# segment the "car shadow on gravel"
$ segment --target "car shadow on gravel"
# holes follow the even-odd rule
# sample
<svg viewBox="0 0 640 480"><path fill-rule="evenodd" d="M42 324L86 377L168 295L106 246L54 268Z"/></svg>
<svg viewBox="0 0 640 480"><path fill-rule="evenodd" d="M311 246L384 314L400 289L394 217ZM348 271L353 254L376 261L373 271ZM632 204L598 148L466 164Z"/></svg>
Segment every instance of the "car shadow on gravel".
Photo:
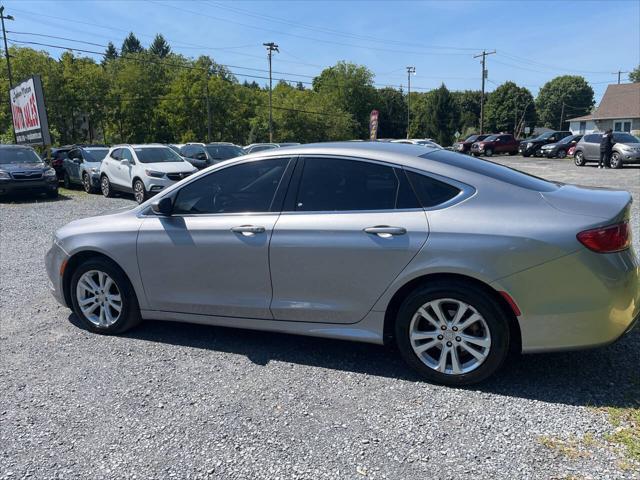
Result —
<svg viewBox="0 0 640 480"><path fill-rule="evenodd" d="M25 195L16 195L0 196L0 204L15 204L50 203L55 203L57 202L71 200L71 197L63 194L58 194L58 196L54 198L47 197L46 195Z"/></svg>
<svg viewBox="0 0 640 480"><path fill-rule="evenodd" d="M640 330L636 329L618 342L608 347L584 351L530 355L513 355L498 373L483 383L467 388L483 392L555 403L597 407L636 407L640 398ZM265 332L162 321L148 321L122 336L127 338L243 355L256 365L266 365L271 361L277 361L384 377L413 382L421 382L420 378L409 369L394 348L354 342L299 336L281 333ZM68 320L78 327L83 328L72 313Z"/></svg>

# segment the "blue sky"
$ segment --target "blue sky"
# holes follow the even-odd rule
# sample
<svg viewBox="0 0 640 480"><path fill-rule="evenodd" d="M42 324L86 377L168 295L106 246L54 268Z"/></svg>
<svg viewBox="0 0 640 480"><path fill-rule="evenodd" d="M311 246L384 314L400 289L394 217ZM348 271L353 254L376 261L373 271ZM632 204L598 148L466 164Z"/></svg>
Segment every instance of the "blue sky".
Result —
<svg viewBox="0 0 640 480"><path fill-rule="evenodd" d="M242 80L242 74L262 76L267 65L263 42L273 41L279 44L281 53L273 56L274 77L306 81L326 67L345 60L365 65L374 72L376 85L407 86L406 65L415 65L416 73L411 85L415 90L430 89L443 82L451 89L479 89L481 67L473 55L484 49L498 51L488 58L488 92L508 79L530 89L534 95L547 80L562 74L583 74L592 85L599 100L608 83L618 81L612 72L631 69L640 63L640 1L506 1L339 1L178 1L172 0L52 1L5 0L6 13L14 15L15 21L7 22L8 38L15 41L37 42L100 52L110 39L118 48L129 31L133 31L146 47L158 31L165 36L175 51L191 57L207 53L218 62L234 66L230 69ZM57 58L64 50L32 44ZM41 35L59 36L66 39L49 38Z"/></svg>

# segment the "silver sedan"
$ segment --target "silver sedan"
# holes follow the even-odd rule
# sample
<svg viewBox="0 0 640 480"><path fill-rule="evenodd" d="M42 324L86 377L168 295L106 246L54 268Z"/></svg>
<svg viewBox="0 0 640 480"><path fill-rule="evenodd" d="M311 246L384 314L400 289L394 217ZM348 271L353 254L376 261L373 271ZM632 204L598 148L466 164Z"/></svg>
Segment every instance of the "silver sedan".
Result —
<svg viewBox="0 0 640 480"><path fill-rule="evenodd" d="M425 146L384 143L344 142L275 149L223 162L193 175L133 209L75 221L57 231L46 261L52 292L61 303L71 308L91 332L119 334L146 320L169 320L264 330L377 343L395 343L408 364L427 380L452 385L470 384L485 379L502 365L510 352L545 352L607 345L629 331L640 315L639 262L631 247L630 194L623 191L584 188L546 181L484 160Z"/></svg>

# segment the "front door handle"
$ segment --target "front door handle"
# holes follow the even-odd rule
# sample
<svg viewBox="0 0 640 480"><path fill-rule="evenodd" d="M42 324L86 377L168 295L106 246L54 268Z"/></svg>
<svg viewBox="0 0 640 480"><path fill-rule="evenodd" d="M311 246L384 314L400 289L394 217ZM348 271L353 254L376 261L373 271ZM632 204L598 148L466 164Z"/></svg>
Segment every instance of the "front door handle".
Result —
<svg viewBox="0 0 640 480"><path fill-rule="evenodd" d="M265 227L260 226L246 225L239 226L233 227L232 226L231 231L235 233L240 233L245 236L252 236L256 234L265 232Z"/></svg>
<svg viewBox="0 0 640 480"><path fill-rule="evenodd" d="M364 229L364 232L368 234L373 234L377 235L382 238L388 238L392 236L403 235L407 233L406 229L402 227L395 227L383 225L378 226L370 227Z"/></svg>

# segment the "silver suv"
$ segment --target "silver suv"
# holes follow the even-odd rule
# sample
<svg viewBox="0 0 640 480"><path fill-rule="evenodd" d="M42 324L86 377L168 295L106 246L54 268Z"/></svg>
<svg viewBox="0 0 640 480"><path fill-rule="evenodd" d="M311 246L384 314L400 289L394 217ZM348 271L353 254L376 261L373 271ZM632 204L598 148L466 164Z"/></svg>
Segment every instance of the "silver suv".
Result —
<svg viewBox="0 0 640 480"><path fill-rule="evenodd" d="M613 132L614 145L610 161L611 168L622 168L624 163L636 163L640 162L640 141L637 137L626 132ZM598 162L600 157L600 142L602 137L602 133L593 133L584 135L577 145L574 155L574 161L577 166L583 166L588 162Z"/></svg>

